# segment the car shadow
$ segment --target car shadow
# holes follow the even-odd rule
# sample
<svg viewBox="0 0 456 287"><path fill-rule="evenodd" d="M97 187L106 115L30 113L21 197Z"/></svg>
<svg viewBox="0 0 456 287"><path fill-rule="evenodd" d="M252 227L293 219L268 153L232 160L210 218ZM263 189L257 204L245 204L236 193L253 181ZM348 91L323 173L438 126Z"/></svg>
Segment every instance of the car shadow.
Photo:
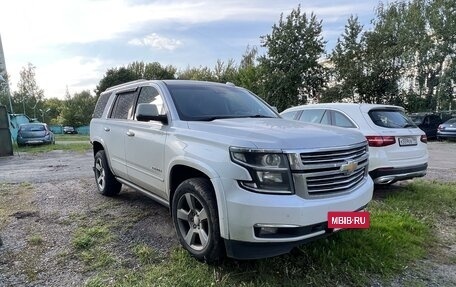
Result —
<svg viewBox="0 0 456 287"><path fill-rule="evenodd" d="M373 199L382 200L389 196L403 191L403 186L407 184L407 180L406 182L400 182L388 185L374 185L374 188Z"/></svg>

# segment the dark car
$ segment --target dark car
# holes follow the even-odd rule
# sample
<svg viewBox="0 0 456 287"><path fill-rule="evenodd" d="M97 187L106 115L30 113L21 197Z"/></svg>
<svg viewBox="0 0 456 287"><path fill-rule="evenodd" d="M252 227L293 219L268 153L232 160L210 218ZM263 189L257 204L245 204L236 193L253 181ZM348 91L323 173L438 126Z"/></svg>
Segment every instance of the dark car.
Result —
<svg viewBox="0 0 456 287"><path fill-rule="evenodd" d="M437 129L439 125L443 122L440 116L439 115L431 114L423 114L417 113L419 114L414 114L410 115L410 117L413 121L419 128L425 132L428 139L435 139L437 136Z"/></svg>
<svg viewBox="0 0 456 287"><path fill-rule="evenodd" d="M437 134L437 138L438 140L447 139L456 139L456 118L453 118L443 123L438 126Z"/></svg>
<svg viewBox="0 0 456 287"><path fill-rule="evenodd" d="M48 126L44 123L29 123L27 124L21 124L18 131L17 138L17 142L18 146L30 145L39 144L55 144L54 134L49 130Z"/></svg>
<svg viewBox="0 0 456 287"><path fill-rule="evenodd" d="M75 128L71 126L64 126L63 129L63 133L66 134L77 134L77 132Z"/></svg>

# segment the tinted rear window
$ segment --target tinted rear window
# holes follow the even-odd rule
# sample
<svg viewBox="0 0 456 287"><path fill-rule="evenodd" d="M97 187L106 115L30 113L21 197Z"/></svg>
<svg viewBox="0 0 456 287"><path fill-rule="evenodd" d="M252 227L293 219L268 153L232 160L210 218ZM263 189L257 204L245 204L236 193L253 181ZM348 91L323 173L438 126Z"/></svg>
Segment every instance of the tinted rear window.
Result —
<svg viewBox="0 0 456 287"><path fill-rule="evenodd" d="M45 131L46 129L44 125L24 125L26 126L21 126L21 130L28 131Z"/></svg>
<svg viewBox="0 0 456 287"><path fill-rule="evenodd" d="M94 118L101 118L108 101L111 94L112 93L102 93L99 98L95 107L94 112L92 116Z"/></svg>
<svg viewBox="0 0 456 287"><path fill-rule="evenodd" d="M390 128L416 128L416 126L412 120L406 116L402 110L390 109L375 109L377 110L372 110L368 113L370 117L374 124L381 127Z"/></svg>

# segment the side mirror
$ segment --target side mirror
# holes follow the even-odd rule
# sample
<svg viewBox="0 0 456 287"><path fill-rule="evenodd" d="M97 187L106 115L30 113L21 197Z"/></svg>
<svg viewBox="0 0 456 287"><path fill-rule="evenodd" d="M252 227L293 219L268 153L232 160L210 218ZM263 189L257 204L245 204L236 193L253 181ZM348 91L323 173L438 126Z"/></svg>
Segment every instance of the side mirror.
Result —
<svg viewBox="0 0 456 287"><path fill-rule="evenodd" d="M159 113L156 105L152 104L145 104L145 103L137 105L136 118L139 121L150 121L150 120L163 122L162 123L164 124L168 124L168 120L166 115L159 115Z"/></svg>

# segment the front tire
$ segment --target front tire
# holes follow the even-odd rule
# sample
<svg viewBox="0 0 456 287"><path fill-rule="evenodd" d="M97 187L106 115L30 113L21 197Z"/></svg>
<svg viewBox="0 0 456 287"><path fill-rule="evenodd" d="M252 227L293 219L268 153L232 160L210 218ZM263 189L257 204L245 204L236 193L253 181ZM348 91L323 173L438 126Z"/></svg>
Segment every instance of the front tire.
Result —
<svg viewBox="0 0 456 287"><path fill-rule="evenodd" d="M106 155L104 150L101 150L96 153L94 160L94 167L95 179L98 191L103 195L108 196L112 196L117 195L120 191L122 185L115 178L115 177L111 171L107 161Z"/></svg>
<svg viewBox="0 0 456 287"><path fill-rule="evenodd" d="M175 228L180 242L185 249L189 251L191 255L197 259L208 263L219 262L225 256L223 242L220 235L219 220L217 207L214 190L210 181L204 178L193 178L183 181L177 188L172 200L172 215Z"/></svg>

